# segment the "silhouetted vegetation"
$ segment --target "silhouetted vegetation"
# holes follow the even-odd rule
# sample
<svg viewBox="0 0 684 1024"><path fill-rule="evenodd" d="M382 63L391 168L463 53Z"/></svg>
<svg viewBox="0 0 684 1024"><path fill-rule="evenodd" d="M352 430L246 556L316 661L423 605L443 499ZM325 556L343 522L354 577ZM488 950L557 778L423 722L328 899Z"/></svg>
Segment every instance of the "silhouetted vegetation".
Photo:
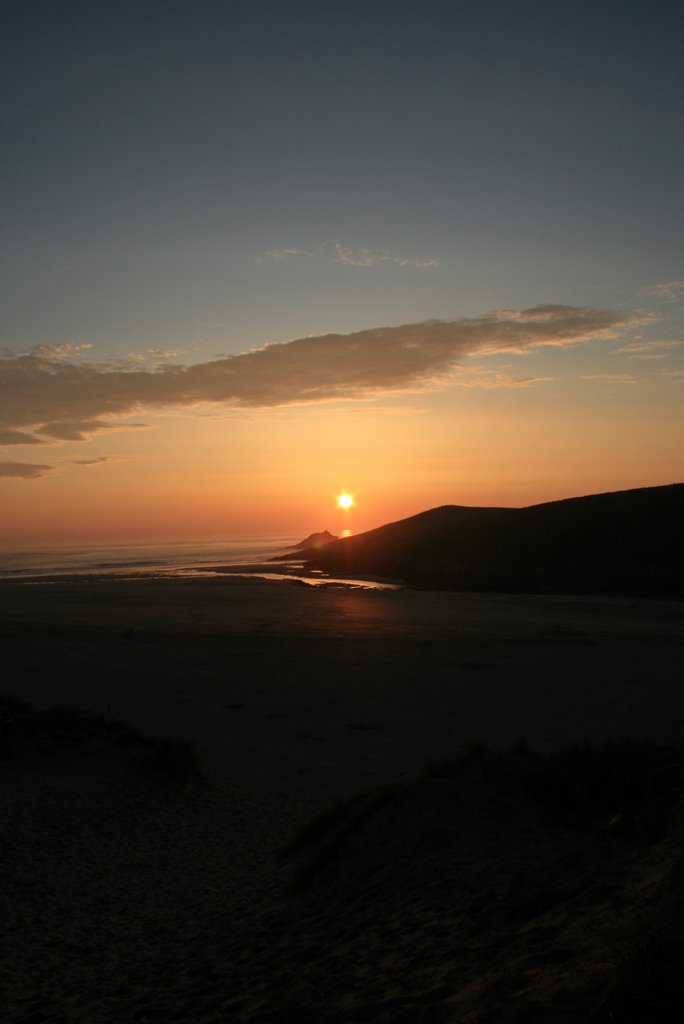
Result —
<svg viewBox="0 0 684 1024"><path fill-rule="evenodd" d="M626 834L631 831L634 817L638 815L638 831L645 838L655 838L662 828L668 815L679 805L684 794L684 750L620 739L597 746L584 743L560 752L541 756L530 750L518 750L515 763L515 774L520 783L545 809L563 813L568 812L590 821L607 820L616 834Z"/></svg>
<svg viewBox="0 0 684 1024"><path fill-rule="evenodd" d="M490 793L512 787L525 794L539 808L540 820L562 823L576 833L603 831L606 835L650 844L661 838L673 816L680 813L684 791L684 750L624 740L597 745L580 744L555 753L539 754L521 740L506 752L497 752L478 742L467 745L453 757L435 760L426 766L425 779L427 783L461 780L468 785L468 778L486 779ZM290 893L307 890L323 871L344 855L348 840L393 799L401 803L403 787L391 787L361 793L316 816L299 829L281 853L281 859L292 863ZM545 892L525 878L519 892L509 893L508 915L527 917L569 896L564 883Z"/></svg>
<svg viewBox="0 0 684 1024"><path fill-rule="evenodd" d="M9 695L0 695L0 756L5 758L30 754L54 754L65 751L118 749L125 752L128 762L137 767L150 779L166 785L181 785L201 779L202 774L193 744L184 738L147 737L129 723L111 718L108 712L95 714L73 706L59 705L40 711L29 704Z"/></svg>
<svg viewBox="0 0 684 1024"><path fill-rule="evenodd" d="M579 822L593 825L602 820L615 835L632 834L637 816L639 835L643 838L657 838L671 813L680 806L684 797L684 749L635 742L627 739L610 741L599 745L582 743L557 752L541 754L521 739L504 755L495 755L485 744L476 741L466 745L454 756L435 759L426 765L425 776L430 779L457 779L465 776L482 755L499 758L498 772L512 780L533 798L547 815L565 817L571 815Z"/></svg>
<svg viewBox="0 0 684 1024"><path fill-rule="evenodd" d="M397 791L396 787L384 787L359 794L318 815L298 830L282 852L281 859L289 859L298 854L303 854L292 876L290 890L293 894L305 890L312 884L323 869L335 861L343 852L347 839L382 807L388 803Z"/></svg>

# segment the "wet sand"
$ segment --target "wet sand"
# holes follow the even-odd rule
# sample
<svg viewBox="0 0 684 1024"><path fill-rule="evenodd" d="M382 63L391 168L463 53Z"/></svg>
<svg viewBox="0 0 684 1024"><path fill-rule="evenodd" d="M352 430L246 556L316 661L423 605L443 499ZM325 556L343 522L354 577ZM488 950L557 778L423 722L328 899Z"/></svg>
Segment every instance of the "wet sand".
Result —
<svg viewBox="0 0 684 1024"><path fill-rule="evenodd" d="M655 909L679 847L669 835L661 849L617 851L595 836L590 857L584 839L542 821L495 780L476 781L474 790L448 795L471 839L465 848L444 828L445 789L419 778L425 767L477 740L500 748L523 738L541 750L619 737L672 743L684 741L684 605L676 602L602 598L315 589L295 584L217 578L206 580L97 580L38 585L0 583L3 689L44 709L59 702L128 721L149 735L186 737L194 743L207 780L172 792L159 790L105 752L59 750L0 762L10 891L9 1021L285 1021L515 1021L511 984L524 991L520 970L512 982L505 948L513 942L526 966L529 992L515 1006L541 1020L588 1019L563 989L589 987L590 962L605 955L606 920L618 929ZM351 837L347 860L352 877L326 876L302 896L287 895L293 865L277 859L292 831L323 809L370 788L398 784L402 802ZM503 896L520 891L520 871L541 867L558 889L560 865L572 898L594 891L581 913L545 907L516 919ZM582 863L603 886L598 895L584 877ZM600 979L591 990L593 1001L608 984ZM449 867L459 859L458 884Z"/></svg>

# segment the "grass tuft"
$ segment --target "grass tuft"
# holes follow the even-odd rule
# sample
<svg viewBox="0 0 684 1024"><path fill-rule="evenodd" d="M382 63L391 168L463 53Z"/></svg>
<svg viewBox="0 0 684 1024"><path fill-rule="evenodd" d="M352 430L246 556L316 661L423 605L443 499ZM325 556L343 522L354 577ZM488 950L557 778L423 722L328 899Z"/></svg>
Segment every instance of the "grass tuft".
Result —
<svg viewBox="0 0 684 1024"><path fill-rule="evenodd" d="M0 757L7 757L33 750L44 753L76 748L104 749L118 747L127 751L133 764L150 778L168 786L180 786L201 780L203 775L192 741L181 738L145 737L130 723L110 718L108 714L95 715L81 708L65 705L59 705L40 711L25 702L11 696L2 695L0 699Z"/></svg>
<svg viewBox="0 0 684 1024"><path fill-rule="evenodd" d="M618 814L638 814L644 838L655 838L661 831L684 793L684 750L625 740L616 740L601 745L579 744L557 753L539 755L528 749L515 755L514 770L517 782L548 812L577 816L589 822L605 821Z"/></svg>
<svg viewBox="0 0 684 1024"><path fill-rule="evenodd" d="M297 831L281 853L281 861L300 855L300 862L293 875L289 888L292 895L309 889L324 869L338 860L350 837L394 797L397 791L396 787L383 787L356 796L317 816Z"/></svg>

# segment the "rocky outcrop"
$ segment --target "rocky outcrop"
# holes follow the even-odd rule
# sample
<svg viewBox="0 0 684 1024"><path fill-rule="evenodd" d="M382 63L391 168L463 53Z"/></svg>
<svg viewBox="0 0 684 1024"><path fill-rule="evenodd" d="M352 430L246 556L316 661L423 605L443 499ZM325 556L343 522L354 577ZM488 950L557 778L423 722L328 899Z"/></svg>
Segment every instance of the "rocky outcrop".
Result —
<svg viewBox="0 0 684 1024"><path fill-rule="evenodd" d="M301 549L318 548L324 545L340 539L326 530L325 531L313 533L294 546L297 550Z"/></svg>

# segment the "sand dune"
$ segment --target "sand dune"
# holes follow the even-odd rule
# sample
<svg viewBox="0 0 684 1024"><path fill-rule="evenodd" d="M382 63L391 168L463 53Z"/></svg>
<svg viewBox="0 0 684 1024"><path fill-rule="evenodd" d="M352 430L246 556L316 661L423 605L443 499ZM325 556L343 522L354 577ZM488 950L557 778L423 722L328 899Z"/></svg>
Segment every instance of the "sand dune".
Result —
<svg viewBox="0 0 684 1024"><path fill-rule="evenodd" d="M484 751L434 765L417 781L363 792L293 834L287 808L187 771L173 772L152 756L157 748L101 719L74 729L75 715L42 716L7 704L14 726L5 732L2 795L4 838L4 927L12 941L4 959L6 1020L104 1022L170 1020L210 1022L503 1021L650 1021L679 990L682 890L681 758L649 748L623 744L555 759ZM611 827L619 812L629 828Z"/></svg>

